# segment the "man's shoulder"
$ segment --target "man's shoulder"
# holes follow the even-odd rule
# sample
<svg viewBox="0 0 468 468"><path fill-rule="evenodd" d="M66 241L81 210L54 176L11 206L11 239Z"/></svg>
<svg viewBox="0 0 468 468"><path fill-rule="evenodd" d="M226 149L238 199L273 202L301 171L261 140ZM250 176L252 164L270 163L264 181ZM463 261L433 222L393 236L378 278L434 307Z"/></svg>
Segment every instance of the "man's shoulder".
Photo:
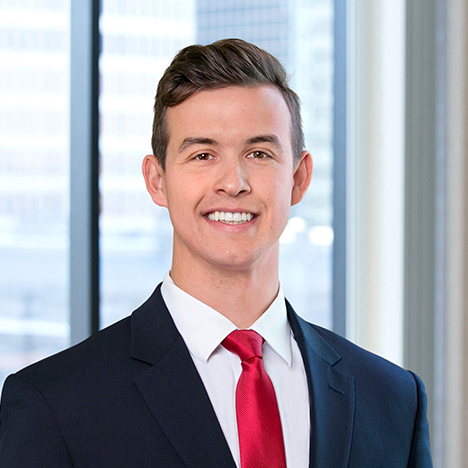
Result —
<svg viewBox="0 0 468 468"><path fill-rule="evenodd" d="M335 352L336 356L333 368L337 370L345 373L353 377L358 385L364 382L369 388L376 387L388 386L389 390L394 387L399 394L398 388L403 392L409 391L414 392L417 386L422 386L420 379L411 372L404 369L398 365L353 343L335 332L300 319L305 327L309 328L310 332L314 334Z"/></svg>
<svg viewBox="0 0 468 468"><path fill-rule="evenodd" d="M98 332L81 342L31 365L17 372L15 376L32 383L38 387L51 386L55 383L61 386L69 379L71 384L84 381L92 376L99 375L111 375L113 371L123 368L126 361L130 362L131 334L130 317L126 317L118 322Z"/></svg>
<svg viewBox="0 0 468 468"><path fill-rule="evenodd" d="M163 327L167 327L167 322L156 322L156 316L162 317L160 304L162 304L159 285L150 297L130 315L101 330L79 343L31 365L19 371L15 374L23 379L34 382L59 382L62 386L67 379L85 381L86 377L92 381L97 374L110 379L114 376L118 378L124 378L125 369L131 369L131 373L147 364L137 359L132 358L132 347L135 343L135 330L143 331L145 340L154 341L154 333ZM162 332L158 335L161 339Z"/></svg>
<svg viewBox="0 0 468 468"><path fill-rule="evenodd" d="M385 365L399 369L399 367L378 355L356 344L339 334L326 328L308 322L304 322L310 327L327 343L345 360L351 360L358 358L360 361L365 360L365 361L369 360L374 363L377 362L380 364Z"/></svg>

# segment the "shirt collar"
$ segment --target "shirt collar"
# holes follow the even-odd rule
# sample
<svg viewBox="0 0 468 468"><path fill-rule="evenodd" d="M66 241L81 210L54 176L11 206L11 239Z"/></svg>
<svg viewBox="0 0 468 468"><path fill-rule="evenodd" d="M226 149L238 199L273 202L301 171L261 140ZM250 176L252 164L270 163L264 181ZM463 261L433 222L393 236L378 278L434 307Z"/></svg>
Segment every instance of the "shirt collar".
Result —
<svg viewBox="0 0 468 468"><path fill-rule="evenodd" d="M230 320L215 310L176 286L168 272L165 277L161 289L162 296L178 330L182 336L191 354L200 361L207 362L211 355L227 336L237 328ZM283 290L281 284L276 298L270 306L250 328L254 330L262 336L270 347L281 357L286 361L290 368L292 364L291 333L288 321Z"/></svg>

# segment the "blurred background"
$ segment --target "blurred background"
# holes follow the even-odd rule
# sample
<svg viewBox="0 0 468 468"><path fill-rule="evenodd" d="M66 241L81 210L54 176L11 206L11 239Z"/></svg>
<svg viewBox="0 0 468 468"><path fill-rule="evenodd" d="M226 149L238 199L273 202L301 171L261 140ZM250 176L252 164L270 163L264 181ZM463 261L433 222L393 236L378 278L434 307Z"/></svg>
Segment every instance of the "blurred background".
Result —
<svg viewBox="0 0 468 468"><path fill-rule="evenodd" d="M418 373L426 383L435 467L468 467L468 397L463 390L468 382L468 257L465 244L468 238L468 163L466 146L468 62L467 7L464 0L13 0L0 0L0 387L8 374L81 340L93 332L127 316L148 297L170 267L172 230L166 211L153 204L144 187L140 162L150 151L152 108L157 82L177 50L194 43L206 44L225 37L241 37L271 52L286 66L292 87L301 97L306 144L315 161L311 188L303 202L293 208L289 223L281 239L281 280L288 298L303 318L332 329L364 347Z"/></svg>

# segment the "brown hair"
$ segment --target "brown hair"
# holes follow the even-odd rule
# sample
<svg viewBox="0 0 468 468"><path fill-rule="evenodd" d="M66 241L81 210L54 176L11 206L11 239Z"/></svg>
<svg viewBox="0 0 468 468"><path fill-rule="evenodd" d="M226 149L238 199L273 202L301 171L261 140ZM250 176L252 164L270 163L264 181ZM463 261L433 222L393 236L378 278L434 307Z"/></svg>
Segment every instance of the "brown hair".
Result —
<svg viewBox="0 0 468 468"><path fill-rule="evenodd" d="M304 140L300 110L300 102L296 93L289 88L287 75L283 66L277 59L267 52L254 45L239 39L224 39L205 46L192 45L183 49L177 54L159 82L155 99L152 141L153 154L157 157L164 170L166 153L169 138L165 116L167 108L177 105L198 91L216 89L232 86L240 86L251 87L270 85L277 87L282 94L289 109L292 123L291 133L294 161L298 161L304 146Z"/></svg>

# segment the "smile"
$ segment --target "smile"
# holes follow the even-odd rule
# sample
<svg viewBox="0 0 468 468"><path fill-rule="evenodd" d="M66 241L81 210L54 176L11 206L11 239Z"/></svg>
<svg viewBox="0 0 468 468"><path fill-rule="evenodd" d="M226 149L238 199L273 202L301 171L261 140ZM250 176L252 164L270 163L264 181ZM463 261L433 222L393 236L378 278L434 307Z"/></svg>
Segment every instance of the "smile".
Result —
<svg viewBox="0 0 468 468"><path fill-rule="evenodd" d="M207 214L207 218L212 221L217 221L229 224L240 224L245 223L252 220L254 216L252 213L242 212L233 212L215 211Z"/></svg>

